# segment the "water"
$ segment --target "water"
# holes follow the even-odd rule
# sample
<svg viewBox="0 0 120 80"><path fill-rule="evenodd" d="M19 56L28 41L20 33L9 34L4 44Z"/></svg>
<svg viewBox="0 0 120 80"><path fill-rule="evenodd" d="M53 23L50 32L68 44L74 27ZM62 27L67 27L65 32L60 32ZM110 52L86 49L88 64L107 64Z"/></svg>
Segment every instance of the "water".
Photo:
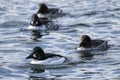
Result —
<svg viewBox="0 0 120 80"><path fill-rule="evenodd" d="M120 45L120 22L120 1L118 0L19 0L21 1L15 0L0 0L0 80L55 80L108 80L120 80ZM59 30L54 31L50 31L49 35L44 36L37 41L33 41L30 39L31 35L30 31L21 31L22 28L28 28L31 16L31 15L37 11L37 4L41 2L45 2L50 7L58 7L64 11L67 15L63 17L55 19L54 18L55 23L61 25L59 29ZM29 55L34 46L39 46L43 48L46 52L63 55L69 59L69 62L66 64L54 66L50 66L30 65L29 63L30 61L25 59L25 57ZM84 34L88 34L94 39L100 39L107 40L110 46L109 50L104 51L100 51L92 52L91 54L85 55L76 51L76 48L80 41L80 36Z"/></svg>

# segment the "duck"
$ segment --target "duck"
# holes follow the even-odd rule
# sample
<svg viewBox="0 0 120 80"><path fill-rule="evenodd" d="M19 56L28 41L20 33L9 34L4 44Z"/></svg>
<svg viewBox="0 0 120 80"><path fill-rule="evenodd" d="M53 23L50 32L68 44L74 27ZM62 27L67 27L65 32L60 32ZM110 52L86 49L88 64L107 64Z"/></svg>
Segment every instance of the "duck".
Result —
<svg viewBox="0 0 120 80"><path fill-rule="evenodd" d="M63 11L57 8L48 8L48 6L44 3L39 3L38 7L39 6L38 12L37 10L37 15L39 18L43 17L41 18L46 17L54 19L53 18L61 17L65 15L65 13L61 12Z"/></svg>
<svg viewBox="0 0 120 80"><path fill-rule="evenodd" d="M38 14L33 14L31 18L30 25L28 26L28 30L39 30L43 31L52 30L56 30L60 27L56 24L51 20L46 17L41 17L41 18L36 15Z"/></svg>
<svg viewBox="0 0 120 80"><path fill-rule="evenodd" d="M108 47L108 43L107 45L108 42L104 40L95 39L91 39L88 35L82 35L81 38L81 43L78 45L77 50L78 51L95 51L106 50Z"/></svg>
<svg viewBox="0 0 120 80"><path fill-rule="evenodd" d="M40 18L36 15L38 14L33 14L31 18L30 25L28 28L30 30L39 30L37 29L44 30L45 29L47 25L50 21L48 18Z"/></svg>
<svg viewBox="0 0 120 80"><path fill-rule="evenodd" d="M59 65L64 63L66 59L66 57L62 56L57 54L45 53L41 47L35 46L37 47L34 47L32 52L28 57L27 55L26 59L31 59L33 60L29 63L31 64L44 65Z"/></svg>

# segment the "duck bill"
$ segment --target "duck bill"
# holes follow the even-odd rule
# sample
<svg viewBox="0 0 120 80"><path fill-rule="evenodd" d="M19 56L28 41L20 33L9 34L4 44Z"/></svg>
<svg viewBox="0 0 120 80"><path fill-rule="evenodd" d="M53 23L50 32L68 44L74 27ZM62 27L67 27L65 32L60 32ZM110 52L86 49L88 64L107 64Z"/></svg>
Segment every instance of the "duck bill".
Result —
<svg viewBox="0 0 120 80"><path fill-rule="evenodd" d="M30 54L30 55L25 58L28 59L33 58L33 54Z"/></svg>

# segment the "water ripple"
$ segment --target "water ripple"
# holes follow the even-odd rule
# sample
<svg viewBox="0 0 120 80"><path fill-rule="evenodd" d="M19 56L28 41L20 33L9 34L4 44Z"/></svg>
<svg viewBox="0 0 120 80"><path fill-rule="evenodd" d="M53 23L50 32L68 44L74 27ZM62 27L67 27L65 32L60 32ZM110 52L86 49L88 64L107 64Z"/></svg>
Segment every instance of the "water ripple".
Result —
<svg viewBox="0 0 120 80"><path fill-rule="evenodd" d="M120 26L120 7L120 1L118 0L98 0L100 1L92 0L72 0L68 1L64 0L38 0L40 1L34 0L20 0L22 1L14 0L2 0L0 4L0 13L1 17L0 24L0 64L0 79L3 80L8 80L8 78L11 80L29 80L27 79L35 80L50 79L50 80L54 79L61 80L97 80L95 79L104 80L119 80L120 78L120 68L119 70L120 63L119 58L120 60L120 53L119 55L120 49ZM43 36L36 41L31 40L31 31L21 30L27 28L29 25L30 19L32 14L37 12L38 6L37 6L39 2L44 2L50 7L57 7L63 10L66 14L64 17L61 17L53 20L56 24L61 25L59 29L55 31L50 30L48 35ZM39 46L43 48L45 52L57 54L65 56L68 60L69 61L62 65L53 66L33 65L28 64L30 61L25 59L26 56L30 54L34 46ZM102 39L107 41L110 46L109 50L103 51L98 51L85 54L84 53L80 53L76 51L76 48L80 41L80 38L82 34L87 34L91 36L92 39Z"/></svg>

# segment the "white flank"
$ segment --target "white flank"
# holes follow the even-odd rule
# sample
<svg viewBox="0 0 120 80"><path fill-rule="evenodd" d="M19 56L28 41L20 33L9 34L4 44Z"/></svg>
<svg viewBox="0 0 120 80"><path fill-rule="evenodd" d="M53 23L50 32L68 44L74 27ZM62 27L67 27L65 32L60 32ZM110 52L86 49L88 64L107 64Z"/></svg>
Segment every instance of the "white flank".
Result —
<svg viewBox="0 0 120 80"><path fill-rule="evenodd" d="M31 24L28 28L28 30L38 30L38 27L34 26L31 26Z"/></svg>
<svg viewBox="0 0 120 80"><path fill-rule="evenodd" d="M60 58L62 57L55 57L53 58L49 58L45 60L33 60L32 59L31 64L35 64L46 65L58 65L64 63L65 59L64 57Z"/></svg>
<svg viewBox="0 0 120 80"><path fill-rule="evenodd" d="M45 18L49 16L49 14L39 14L41 13L37 14L38 18Z"/></svg>
<svg viewBox="0 0 120 80"><path fill-rule="evenodd" d="M31 30L43 30L41 31L47 30L45 25L39 26L31 26L31 25L26 29Z"/></svg>

